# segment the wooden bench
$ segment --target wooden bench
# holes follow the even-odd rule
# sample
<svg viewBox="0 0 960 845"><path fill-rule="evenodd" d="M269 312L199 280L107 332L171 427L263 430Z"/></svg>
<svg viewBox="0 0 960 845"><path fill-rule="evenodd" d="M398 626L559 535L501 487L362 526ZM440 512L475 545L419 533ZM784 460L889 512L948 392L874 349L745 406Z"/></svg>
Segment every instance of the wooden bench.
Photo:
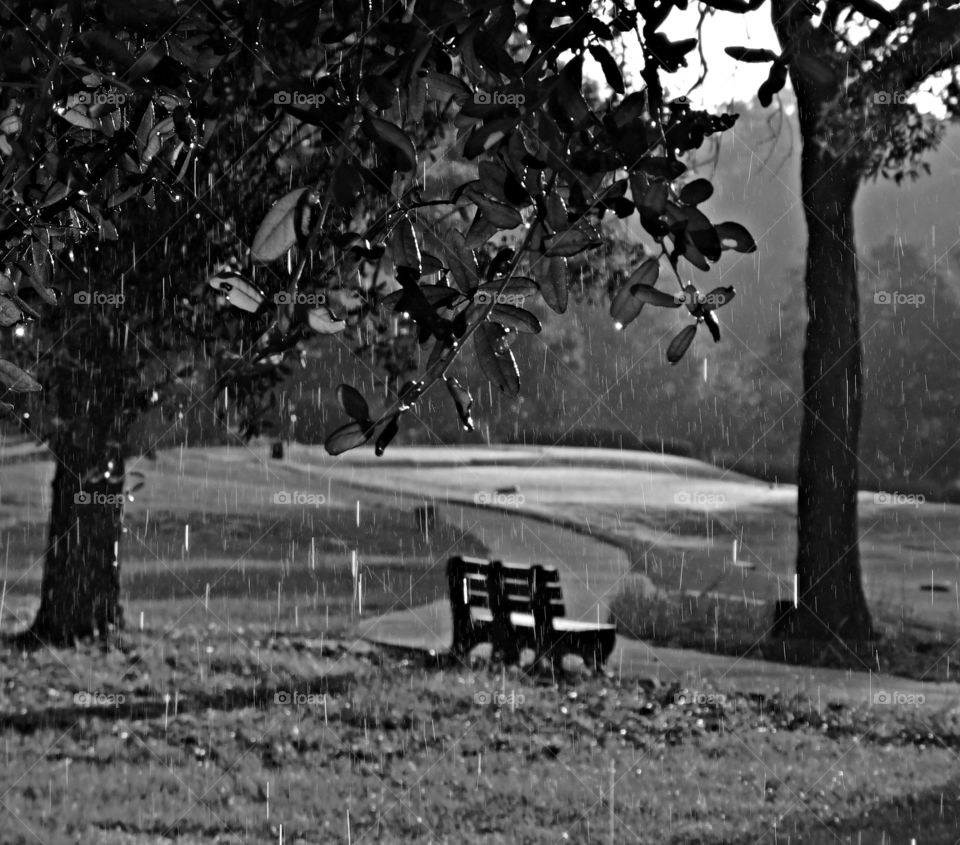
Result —
<svg viewBox="0 0 960 845"><path fill-rule="evenodd" d="M447 573L453 622L453 655L462 658L478 643L492 643L494 657L509 662L518 662L522 649L534 649L537 659L548 658L558 669L564 653L580 655L590 667L599 668L605 663L615 644L616 625L579 621L565 618L564 602L558 572L554 567L501 562L457 555L448 560Z"/></svg>

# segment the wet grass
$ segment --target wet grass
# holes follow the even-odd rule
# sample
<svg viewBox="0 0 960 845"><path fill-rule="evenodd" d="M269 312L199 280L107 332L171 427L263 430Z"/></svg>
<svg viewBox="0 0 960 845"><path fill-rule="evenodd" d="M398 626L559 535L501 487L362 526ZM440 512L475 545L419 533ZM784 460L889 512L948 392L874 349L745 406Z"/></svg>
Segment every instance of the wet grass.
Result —
<svg viewBox="0 0 960 845"><path fill-rule="evenodd" d="M873 605L873 617L879 636L868 648L857 651L839 641L830 643L783 639L773 635L774 603L679 591L654 593L629 583L611 604L610 619L618 625L618 634L658 645L740 657L747 657L814 666L849 669L860 672L871 671L924 681L957 681L960 662L960 630L939 623L933 624L902 614L898 607Z"/></svg>
<svg viewBox="0 0 960 845"><path fill-rule="evenodd" d="M0 773L0 839L7 845L200 843L599 843L790 843L947 842L960 835L955 755L960 743L960 723L954 714L819 706L805 700L717 693L599 676L542 677L485 665L435 667L412 656L366 648L354 653L344 641L269 632L255 623L245 630L182 624L103 654L98 648L21 654L0 646L0 726L5 754Z"/></svg>

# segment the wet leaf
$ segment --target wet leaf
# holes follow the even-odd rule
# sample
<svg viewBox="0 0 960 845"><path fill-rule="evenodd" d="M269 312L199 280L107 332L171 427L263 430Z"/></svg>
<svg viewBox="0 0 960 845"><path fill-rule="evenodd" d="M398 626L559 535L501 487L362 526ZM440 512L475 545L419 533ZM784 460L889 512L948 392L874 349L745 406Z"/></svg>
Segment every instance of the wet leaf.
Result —
<svg viewBox="0 0 960 845"><path fill-rule="evenodd" d="M431 71L426 74L426 79L428 95L435 98L445 100L452 98L467 100L471 95L470 89L458 78L449 74L436 71Z"/></svg>
<svg viewBox="0 0 960 845"><path fill-rule="evenodd" d="M0 360L0 381L8 386L9 389L15 392L34 392L41 391L42 387L38 381L25 371L8 361Z"/></svg>
<svg viewBox="0 0 960 845"><path fill-rule="evenodd" d="M341 406L346 413L355 420L360 421L369 421L370 416L369 409L366 401L360 392L348 384L342 383L337 388L337 397Z"/></svg>
<svg viewBox="0 0 960 845"><path fill-rule="evenodd" d="M747 229L739 223L733 222L725 222L717 224L715 228L724 249L731 249L743 253L751 253L756 251L757 247L753 238Z"/></svg>
<svg viewBox="0 0 960 845"><path fill-rule="evenodd" d="M528 311L508 304L495 304L491 310L490 318L509 328L519 332L536 334L540 333L542 328L540 322L535 315Z"/></svg>
<svg viewBox="0 0 960 845"><path fill-rule="evenodd" d="M659 260L655 257L649 257L642 262L631 274L613 300L610 309L610 315L618 325L622 329L636 318L650 299L637 292L641 290L655 290L654 286L659 276ZM656 291L658 295L674 299L663 292Z"/></svg>
<svg viewBox="0 0 960 845"><path fill-rule="evenodd" d="M346 328L346 322L335 318L330 310L324 306L311 309L307 312L307 322L310 328L321 334L332 334L340 332Z"/></svg>
<svg viewBox="0 0 960 845"><path fill-rule="evenodd" d="M512 397L518 396L520 387L519 370L512 352L506 342L507 333L503 326L497 323L484 322L479 327L475 335L475 348L481 370L503 392Z"/></svg>
<svg viewBox="0 0 960 845"><path fill-rule="evenodd" d="M372 428L365 428L361 423L353 421L339 428L327 437L324 445L328 454L335 456L364 444L369 440L373 432Z"/></svg>
<svg viewBox="0 0 960 845"><path fill-rule="evenodd" d="M713 186L709 180L705 179L697 179L683 186L679 195L682 202L688 205L697 205L705 201L711 197L714 191Z"/></svg>
<svg viewBox="0 0 960 845"><path fill-rule="evenodd" d="M478 208L472 223L465 236L465 246L469 249L476 249L482 246L500 230L497 226L488 220L482 210Z"/></svg>
<svg viewBox="0 0 960 845"><path fill-rule="evenodd" d="M542 296L547 305L556 313L564 313L567 308L569 292L568 288L566 259L562 257L552 257L537 261L534 267L534 274Z"/></svg>
<svg viewBox="0 0 960 845"><path fill-rule="evenodd" d="M484 218L499 229L513 229L522 224L522 217L517 210L505 204L477 192L470 197L483 212Z"/></svg>
<svg viewBox="0 0 960 845"><path fill-rule="evenodd" d="M735 296L735 289L731 286L716 287L706 294L704 298L704 310L708 311L722 307L730 302Z"/></svg>
<svg viewBox="0 0 960 845"><path fill-rule="evenodd" d="M22 311L12 300L5 296L0 295L0 327L8 327L17 323L22 319L23 315Z"/></svg>
<svg viewBox="0 0 960 845"><path fill-rule="evenodd" d="M447 231L446 242L451 246L452 254L449 259L450 265L450 270L455 282L462 292L467 292L477 286L479 270L474 252L466 246L464 235L458 230L453 228Z"/></svg>
<svg viewBox="0 0 960 845"><path fill-rule="evenodd" d="M391 246L395 265L399 268L404 267L409 268L416 277L420 277L422 270L421 254L413 226L409 218L404 217L397 225L392 236Z"/></svg>
<svg viewBox="0 0 960 845"><path fill-rule="evenodd" d="M391 417L387 424L382 429L375 443L375 454L377 457L382 456L387 447L397 434L399 430L399 422L400 414L398 413Z"/></svg>
<svg viewBox="0 0 960 845"><path fill-rule="evenodd" d="M209 285L223 294L229 303L234 306L250 313L255 313L260 307L264 298L263 293L248 280L238 274L227 272L222 272L211 276L208 280Z"/></svg>
<svg viewBox="0 0 960 845"><path fill-rule="evenodd" d="M556 236L550 240L545 254L549 257L567 257L575 255L588 249L600 245L600 241L581 229L571 229Z"/></svg>
<svg viewBox="0 0 960 845"><path fill-rule="evenodd" d="M719 323L715 314L711 310L704 313L704 322L713 338L714 342L719 342L721 336Z"/></svg>
<svg viewBox="0 0 960 845"><path fill-rule="evenodd" d="M297 243L297 232L295 218L299 202L309 189L299 188L287 193L272 206L258 228L251 247L251 255L254 261L260 263L268 263L281 257Z"/></svg>
<svg viewBox="0 0 960 845"><path fill-rule="evenodd" d="M696 332L697 324L691 324L682 329L673 339L669 345L667 352L667 359L672 364L679 362L687 351L693 340Z"/></svg>
<svg viewBox="0 0 960 845"><path fill-rule="evenodd" d="M779 58L777 54L767 49L751 48L735 46L725 48L725 53L738 61L750 63L758 63L775 61Z"/></svg>
<svg viewBox="0 0 960 845"><path fill-rule="evenodd" d="M875 20L887 28L893 30L896 26L896 16L890 11L874 0L850 0L850 4L854 10L858 12L866 18Z"/></svg>
<svg viewBox="0 0 960 845"><path fill-rule="evenodd" d="M456 378L452 377L446 377L445 381L447 388L454 400L459 418L465 431L473 431L475 427L471 414L473 400L468 390L462 386Z"/></svg>
<svg viewBox="0 0 960 845"><path fill-rule="evenodd" d="M614 58L606 48L600 45L590 45L589 50L594 59L599 63L607 83L612 90L619 94L624 94L625 90L624 83L619 66Z"/></svg>
<svg viewBox="0 0 960 845"><path fill-rule="evenodd" d="M394 151L398 160L399 169L406 170L414 170L417 162L415 149L407 134L397 126L387 121L368 115L363 122L362 127L364 131L377 145L383 152Z"/></svg>

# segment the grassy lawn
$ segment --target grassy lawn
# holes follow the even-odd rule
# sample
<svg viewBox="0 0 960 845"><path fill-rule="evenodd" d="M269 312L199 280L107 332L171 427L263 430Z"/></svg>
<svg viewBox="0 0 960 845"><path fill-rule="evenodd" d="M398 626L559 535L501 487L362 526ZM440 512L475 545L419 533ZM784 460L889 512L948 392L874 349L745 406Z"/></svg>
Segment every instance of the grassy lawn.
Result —
<svg viewBox="0 0 960 845"><path fill-rule="evenodd" d="M960 747L957 716L931 716L904 707L883 712L816 706L816 702L737 696L596 677L554 679L486 666L431 668L405 655L347 651L342 642L272 635L265 619L243 634L188 626L105 655L96 649L23 655L1 648L4 764L0 769L0 840L5 844L276 842L285 843L407 842L428 843L756 843L952 842L960 833L956 748Z"/></svg>
<svg viewBox="0 0 960 845"><path fill-rule="evenodd" d="M355 551L361 584L361 615L376 614L447 598L445 561L453 552L486 555L486 547L469 532L441 521L425 536L410 513L376 503L364 508L359 526L353 509L330 507L322 510L271 505L254 513L227 514L208 510L135 510L126 519L121 581L126 618L136 628L142 612L149 630L160 613L179 610L173 620L197 610L226 626L250 613L250 603L270 608L275 625L293 628L359 612L351 562ZM18 521L4 531L6 559L4 629L15 622L27 623L39 589L47 525L41 519ZM258 606L253 616L265 612Z"/></svg>
<svg viewBox="0 0 960 845"><path fill-rule="evenodd" d="M938 712L909 705L855 708L779 696L765 697L601 675L541 676L484 664L427 666L422 657L351 642L344 637L358 615L351 560L355 550L364 585L362 615L448 597L442 563L453 550L484 555L484 545L464 527L439 523L426 538L417 527L408 502L365 501L358 526L353 492L333 487L323 509L274 505L276 488L297 488L297 479L238 481L201 454L181 455L182 475L157 476L150 497L130 510L121 572L128 625L119 649L19 652L0 639L0 844L143 845L209 843L636 843L761 845L767 843L953 843L960 839L960 708ZM719 518L652 508L612 519L598 504L587 518L629 546L635 571L646 572L663 592L658 596L627 589L613 608L623 631L659 643L733 654L751 653L769 622L769 591L769 573L761 578L759 551L790 514L742 514L744 523L729 530ZM35 607L45 535L45 509L25 477L13 496L3 493L5 589L0 629L8 633L28 621ZM877 657L902 673L946 679L943 615L924 628L922 614L905 606L900 618L884 618L900 647ZM756 567L730 573L724 553L734 535L747 538L739 553ZM719 579L729 594L733 577L743 579L742 600L693 595L715 589ZM894 517L882 515L873 541L894 544Z"/></svg>

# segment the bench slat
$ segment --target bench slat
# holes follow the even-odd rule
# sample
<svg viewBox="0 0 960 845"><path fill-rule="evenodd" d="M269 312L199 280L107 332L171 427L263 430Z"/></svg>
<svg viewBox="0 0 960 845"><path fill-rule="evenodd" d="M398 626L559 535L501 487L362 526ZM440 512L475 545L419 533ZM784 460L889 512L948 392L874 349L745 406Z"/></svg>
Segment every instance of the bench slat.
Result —
<svg viewBox="0 0 960 845"><path fill-rule="evenodd" d="M585 660L599 666L607 657L615 642L617 626L566 618L559 572L555 566L493 561L459 555L448 560L447 572L454 618L454 650L460 654L482 640L492 640L495 652L510 660L517 660L522 643L534 644L539 656L545 656L557 662L564 652L579 653Z"/></svg>

